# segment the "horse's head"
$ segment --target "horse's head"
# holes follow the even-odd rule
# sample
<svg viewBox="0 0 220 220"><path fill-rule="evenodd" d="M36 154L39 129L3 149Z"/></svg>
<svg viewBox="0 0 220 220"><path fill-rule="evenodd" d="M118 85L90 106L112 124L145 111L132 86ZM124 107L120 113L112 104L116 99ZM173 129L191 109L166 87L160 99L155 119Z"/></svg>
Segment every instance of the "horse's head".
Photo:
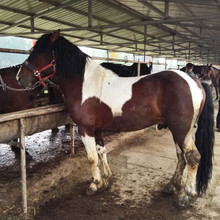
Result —
<svg viewBox="0 0 220 220"><path fill-rule="evenodd" d="M207 74L210 78L211 74L212 76L214 72L214 69L212 65L211 64L208 68Z"/></svg>
<svg viewBox="0 0 220 220"><path fill-rule="evenodd" d="M201 78L206 77L208 76L208 72L209 66L204 65L202 66L201 75L200 73Z"/></svg>
<svg viewBox="0 0 220 220"><path fill-rule="evenodd" d="M56 66L53 48L53 44L57 39L59 36L59 31L57 31L51 34L46 34L40 37L37 42L35 46L33 47L29 56L25 62L22 65L18 72L16 77L19 82L22 86L29 87L31 86L38 81L40 81L43 86L45 86L45 81L49 78L50 78L55 74L56 70L55 64Z"/></svg>

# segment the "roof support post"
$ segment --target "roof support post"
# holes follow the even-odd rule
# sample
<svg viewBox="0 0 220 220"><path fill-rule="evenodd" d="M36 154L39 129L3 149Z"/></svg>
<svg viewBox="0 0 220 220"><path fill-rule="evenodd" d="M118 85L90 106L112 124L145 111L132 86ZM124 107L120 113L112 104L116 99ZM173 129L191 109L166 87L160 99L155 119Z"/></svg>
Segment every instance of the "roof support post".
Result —
<svg viewBox="0 0 220 220"><path fill-rule="evenodd" d="M188 62L190 62L191 48L191 42L189 42L188 55Z"/></svg>
<svg viewBox="0 0 220 220"><path fill-rule="evenodd" d="M31 33L34 33L34 18L32 16L30 21L31 25Z"/></svg>
<svg viewBox="0 0 220 220"><path fill-rule="evenodd" d="M165 1L165 7L164 18L168 18L169 14L168 16L169 12L169 1Z"/></svg>
<svg viewBox="0 0 220 220"><path fill-rule="evenodd" d="M208 49L207 54L207 64L209 64L209 57L210 49Z"/></svg>
<svg viewBox="0 0 220 220"><path fill-rule="evenodd" d="M88 27L92 27L92 0L88 0Z"/></svg>
<svg viewBox="0 0 220 220"><path fill-rule="evenodd" d="M103 45L103 34L101 32L100 37L100 44Z"/></svg>
<svg viewBox="0 0 220 220"><path fill-rule="evenodd" d="M147 32L147 25L144 25L144 63L146 60L145 61L146 57L145 59L146 54L146 46Z"/></svg>

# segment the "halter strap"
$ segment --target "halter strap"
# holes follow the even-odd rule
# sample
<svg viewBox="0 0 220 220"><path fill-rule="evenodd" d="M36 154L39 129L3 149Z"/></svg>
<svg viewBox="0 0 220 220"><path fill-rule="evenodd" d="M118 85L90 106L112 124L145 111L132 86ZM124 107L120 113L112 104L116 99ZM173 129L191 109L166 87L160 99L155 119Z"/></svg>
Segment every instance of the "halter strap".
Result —
<svg viewBox="0 0 220 220"><path fill-rule="evenodd" d="M45 82L49 79L53 77L56 72L56 68L55 57L53 56L51 63L47 65L39 70L35 70L37 69L27 60L24 62L27 67L33 72L34 76L38 77L38 79L43 86L44 87L46 87L46 83ZM51 67L52 67L53 67L53 72L47 76L42 78L41 73Z"/></svg>
<svg viewBox="0 0 220 220"><path fill-rule="evenodd" d="M3 80L1 74L0 75L0 81L1 85L0 86L1 86L3 91L6 91L6 85Z"/></svg>

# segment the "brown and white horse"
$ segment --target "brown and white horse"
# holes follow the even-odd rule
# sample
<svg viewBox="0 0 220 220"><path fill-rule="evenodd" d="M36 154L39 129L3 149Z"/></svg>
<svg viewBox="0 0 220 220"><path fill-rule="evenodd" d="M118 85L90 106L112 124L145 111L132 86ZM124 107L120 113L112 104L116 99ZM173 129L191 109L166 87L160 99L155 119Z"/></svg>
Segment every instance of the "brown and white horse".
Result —
<svg viewBox="0 0 220 220"><path fill-rule="evenodd" d="M166 192L173 193L177 189L182 189L177 204L181 207L186 207L195 199L198 194L202 194L206 190L212 171L213 141L213 106L212 99L209 87L205 85L205 90L198 80L194 80L182 71L165 71L145 76L125 78L119 77L111 71L104 68L63 37L57 31L52 34L46 34L39 38L30 55L17 74L17 78L23 86L30 86L38 80L44 81L44 77L55 75L58 78L61 89L65 96L70 116L74 122L78 125L78 130L86 149L92 172L93 180L86 192L89 195L93 194L106 188L108 184L108 179L112 174L107 161L106 149L104 145L103 135L103 131L133 131L145 128L158 123L167 125L173 136L177 151L178 162L176 170L173 177L166 188ZM184 188L182 188L182 177L186 164L188 168L188 174L186 183ZM196 135L196 144L194 141L194 131L193 126L198 120L198 129ZM99 159L103 168L104 175L102 177L99 165Z"/></svg>

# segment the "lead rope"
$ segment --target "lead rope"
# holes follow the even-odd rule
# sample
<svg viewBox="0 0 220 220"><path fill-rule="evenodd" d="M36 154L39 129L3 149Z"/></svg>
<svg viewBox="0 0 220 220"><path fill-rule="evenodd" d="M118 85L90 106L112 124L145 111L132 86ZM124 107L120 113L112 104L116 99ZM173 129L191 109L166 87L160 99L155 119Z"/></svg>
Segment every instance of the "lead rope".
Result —
<svg viewBox="0 0 220 220"><path fill-rule="evenodd" d="M21 92L26 91L30 91L35 89L40 86L41 86L41 83L38 81L32 86L24 88L14 88L6 85L3 80L1 74L0 76L0 87L2 87L3 91L6 91L6 89L13 91L17 91Z"/></svg>
<svg viewBox="0 0 220 220"><path fill-rule="evenodd" d="M45 81L48 83L53 87L54 87L59 91L60 91L61 95L62 93L62 97L63 99L65 103L66 101L65 97L61 89L60 88L60 86L48 79Z"/></svg>

